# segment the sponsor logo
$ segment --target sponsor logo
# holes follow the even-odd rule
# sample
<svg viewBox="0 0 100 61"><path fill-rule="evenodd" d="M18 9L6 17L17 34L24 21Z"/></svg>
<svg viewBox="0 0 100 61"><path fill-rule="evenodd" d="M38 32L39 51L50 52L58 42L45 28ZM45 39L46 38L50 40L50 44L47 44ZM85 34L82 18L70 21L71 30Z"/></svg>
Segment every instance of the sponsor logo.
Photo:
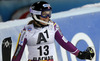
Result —
<svg viewBox="0 0 100 61"><path fill-rule="evenodd" d="M18 46L18 49L15 54L14 57L18 56L19 51L21 50L21 46Z"/></svg>
<svg viewBox="0 0 100 61"><path fill-rule="evenodd" d="M23 41L19 41L19 44L22 45L23 45Z"/></svg>
<svg viewBox="0 0 100 61"><path fill-rule="evenodd" d="M50 4L43 4L43 7L48 7L49 10L50 8Z"/></svg>
<svg viewBox="0 0 100 61"><path fill-rule="evenodd" d="M53 60L53 56L47 56L45 57L33 57L33 60Z"/></svg>
<svg viewBox="0 0 100 61"><path fill-rule="evenodd" d="M31 31L33 29L30 27L28 27L28 31Z"/></svg>

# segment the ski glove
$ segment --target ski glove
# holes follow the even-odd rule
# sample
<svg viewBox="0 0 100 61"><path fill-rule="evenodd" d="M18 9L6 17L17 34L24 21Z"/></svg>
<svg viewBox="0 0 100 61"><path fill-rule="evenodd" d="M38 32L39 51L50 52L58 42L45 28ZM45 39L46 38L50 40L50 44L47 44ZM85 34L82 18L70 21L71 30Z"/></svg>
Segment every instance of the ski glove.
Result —
<svg viewBox="0 0 100 61"><path fill-rule="evenodd" d="M80 59L87 59L92 60L92 58L93 58L95 53L94 52L92 48L90 47L88 47L85 52L84 50L83 52L81 51L79 52L77 57Z"/></svg>

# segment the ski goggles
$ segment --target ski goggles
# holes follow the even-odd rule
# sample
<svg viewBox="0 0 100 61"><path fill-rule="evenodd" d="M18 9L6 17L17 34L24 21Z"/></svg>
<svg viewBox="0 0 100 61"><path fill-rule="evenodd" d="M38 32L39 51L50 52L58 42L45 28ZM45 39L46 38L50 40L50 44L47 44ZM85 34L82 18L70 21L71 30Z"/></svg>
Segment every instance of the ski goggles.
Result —
<svg viewBox="0 0 100 61"><path fill-rule="evenodd" d="M32 8L30 8L30 13L32 13L34 15L39 15L44 18L45 18L49 17L50 19L52 11L50 10L37 11L38 10L32 10Z"/></svg>
<svg viewBox="0 0 100 61"><path fill-rule="evenodd" d="M50 19L52 11L50 10L46 11L42 11L41 16L41 17L45 18L49 17Z"/></svg>

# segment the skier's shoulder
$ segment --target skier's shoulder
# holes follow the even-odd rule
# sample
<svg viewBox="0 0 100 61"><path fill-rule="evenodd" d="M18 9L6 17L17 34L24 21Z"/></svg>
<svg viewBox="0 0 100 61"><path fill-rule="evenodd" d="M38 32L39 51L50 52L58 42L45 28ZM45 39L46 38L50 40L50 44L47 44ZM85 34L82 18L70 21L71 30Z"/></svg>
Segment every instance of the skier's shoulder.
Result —
<svg viewBox="0 0 100 61"><path fill-rule="evenodd" d="M53 27L56 32L59 28L58 24L55 22L50 20L50 22L54 23L53 24Z"/></svg>
<svg viewBox="0 0 100 61"><path fill-rule="evenodd" d="M33 24L28 24L30 25L25 25L23 30L27 31L31 31L34 27L33 28Z"/></svg>
<svg viewBox="0 0 100 61"><path fill-rule="evenodd" d="M59 25L57 23L51 20L50 21L52 24L53 22L54 27L57 27Z"/></svg>
<svg viewBox="0 0 100 61"><path fill-rule="evenodd" d="M58 28L60 26L55 22L53 20L53 24L54 28Z"/></svg>
<svg viewBox="0 0 100 61"><path fill-rule="evenodd" d="M30 31L34 28L33 25L34 24L27 24L25 25L24 26L23 31Z"/></svg>

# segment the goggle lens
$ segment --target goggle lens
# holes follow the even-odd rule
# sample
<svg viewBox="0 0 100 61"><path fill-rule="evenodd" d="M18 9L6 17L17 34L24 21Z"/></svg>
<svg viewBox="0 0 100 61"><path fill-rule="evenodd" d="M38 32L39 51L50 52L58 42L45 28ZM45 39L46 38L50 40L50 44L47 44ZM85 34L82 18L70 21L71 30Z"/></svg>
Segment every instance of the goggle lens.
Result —
<svg viewBox="0 0 100 61"><path fill-rule="evenodd" d="M41 13L41 17L45 18L49 17L50 19L51 15L51 11L44 11Z"/></svg>

